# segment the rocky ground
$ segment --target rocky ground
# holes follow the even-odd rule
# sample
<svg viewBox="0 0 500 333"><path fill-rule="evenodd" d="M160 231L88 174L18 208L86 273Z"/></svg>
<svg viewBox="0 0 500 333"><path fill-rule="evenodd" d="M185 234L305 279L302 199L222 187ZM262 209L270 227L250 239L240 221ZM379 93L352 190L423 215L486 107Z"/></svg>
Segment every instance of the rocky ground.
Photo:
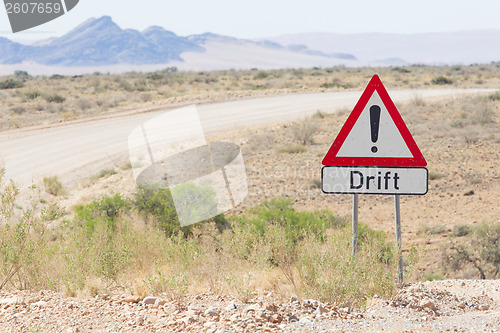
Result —
<svg viewBox="0 0 500 333"><path fill-rule="evenodd" d="M422 332L433 331L478 332L498 332L500 328L500 280L442 280L408 285L401 289L395 297L385 300L376 296L368 301L365 309L354 309L348 304L324 304L314 300L304 300L294 297L283 302L278 296L272 293L261 299L254 299L244 304L231 297L206 294L195 295L184 299L170 300L158 295L143 298L131 295L99 295L90 299L66 298L59 294L47 291L33 293L24 291L0 293L0 332L197 332L306 332L361 331L365 332L392 331Z"/></svg>

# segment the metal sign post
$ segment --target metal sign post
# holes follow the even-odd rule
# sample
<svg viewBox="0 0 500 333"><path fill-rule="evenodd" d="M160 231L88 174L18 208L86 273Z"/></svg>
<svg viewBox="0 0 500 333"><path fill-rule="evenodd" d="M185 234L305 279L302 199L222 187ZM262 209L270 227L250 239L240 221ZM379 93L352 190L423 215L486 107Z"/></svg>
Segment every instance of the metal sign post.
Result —
<svg viewBox="0 0 500 333"><path fill-rule="evenodd" d="M398 284L402 286L403 280L403 265L402 248L401 231L400 208L400 196L395 194L394 198L395 212L395 230L396 238L398 253L398 266L397 270L398 274Z"/></svg>
<svg viewBox="0 0 500 333"><path fill-rule="evenodd" d="M358 194L353 194L353 202L352 223L352 255L355 256L357 250L358 236Z"/></svg>

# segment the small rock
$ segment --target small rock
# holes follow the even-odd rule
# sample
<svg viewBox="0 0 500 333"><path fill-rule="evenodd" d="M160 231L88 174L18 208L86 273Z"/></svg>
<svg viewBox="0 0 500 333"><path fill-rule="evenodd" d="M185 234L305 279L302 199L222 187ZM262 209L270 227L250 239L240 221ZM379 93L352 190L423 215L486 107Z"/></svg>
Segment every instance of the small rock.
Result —
<svg viewBox="0 0 500 333"><path fill-rule="evenodd" d="M154 302L156 302L158 298L157 297L147 296L149 297L145 297L142 301L143 304L146 304L151 305L156 303Z"/></svg>
<svg viewBox="0 0 500 333"><path fill-rule="evenodd" d="M465 302L460 302L457 306L462 309L465 309L466 307L466 306Z"/></svg>
<svg viewBox="0 0 500 333"><path fill-rule="evenodd" d="M0 301L0 307L4 309L6 309L11 306L15 305L17 302L17 298L6 298L1 300Z"/></svg>
<svg viewBox="0 0 500 333"><path fill-rule="evenodd" d="M312 307L317 307L321 305L322 304L318 301L313 299L306 299L308 300L304 300L304 304L307 305L314 306Z"/></svg>
<svg viewBox="0 0 500 333"><path fill-rule="evenodd" d="M479 308L480 311L487 311L489 308L489 306L485 305L480 305Z"/></svg>
<svg viewBox="0 0 500 333"><path fill-rule="evenodd" d="M301 300L296 296L292 296L290 300L291 303L295 302L299 302Z"/></svg>
<svg viewBox="0 0 500 333"><path fill-rule="evenodd" d="M261 309L260 305L258 304L253 304L249 306L245 309L244 313L245 312L252 311L257 311Z"/></svg>
<svg viewBox="0 0 500 333"><path fill-rule="evenodd" d="M465 191L464 196L471 196L475 194L476 193L472 190L466 192Z"/></svg>
<svg viewBox="0 0 500 333"><path fill-rule="evenodd" d="M71 328L67 328L65 332L68 333L79 333L80 331L78 327L69 327Z"/></svg>
<svg viewBox="0 0 500 333"><path fill-rule="evenodd" d="M426 298L421 301L420 304L421 307L430 309L434 311L438 310L437 309L435 305L430 299Z"/></svg>
<svg viewBox="0 0 500 333"><path fill-rule="evenodd" d="M274 304L267 304L265 307L266 310L272 312L273 312L273 313L278 311L278 307Z"/></svg>
<svg viewBox="0 0 500 333"><path fill-rule="evenodd" d="M270 321L275 324L281 324L282 320L283 322L283 317L279 314L276 313L274 314L270 317Z"/></svg>
<svg viewBox="0 0 500 333"><path fill-rule="evenodd" d="M48 303L44 301L39 301L35 303L30 304L32 305L31 306L35 307L39 307L40 308L45 307Z"/></svg>
<svg viewBox="0 0 500 333"><path fill-rule="evenodd" d="M166 300L158 298L155 302L154 305L158 307L166 304L167 303Z"/></svg>
<svg viewBox="0 0 500 333"><path fill-rule="evenodd" d="M288 317L288 321L291 323L300 321L299 320L299 318L294 315L292 315Z"/></svg>
<svg viewBox="0 0 500 333"><path fill-rule="evenodd" d="M226 306L225 310L228 311L234 310L238 308L237 307L234 303L229 304L228 306Z"/></svg>
<svg viewBox="0 0 500 333"><path fill-rule="evenodd" d="M322 306L320 306L316 309L316 313L320 315L324 314L329 312L329 310L328 310Z"/></svg>
<svg viewBox="0 0 500 333"><path fill-rule="evenodd" d="M128 296L123 298L118 302L125 303L138 303L140 301L140 297L136 296Z"/></svg>
<svg viewBox="0 0 500 333"><path fill-rule="evenodd" d="M352 302L350 301L345 301L339 304L340 309L341 308L352 308Z"/></svg>
<svg viewBox="0 0 500 333"><path fill-rule="evenodd" d="M195 323L197 321L194 317L190 316L187 316L179 320L182 322L186 324L187 325L192 324L190 323Z"/></svg>
<svg viewBox="0 0 500 333"><path fill-rule="evenodd" d="M307 318L302 318L299 320L299 324L304 325L311 325L311 321Z"/></svg>
<svg viewBox="0 0 500 333"><path fill-rule="evenodd" d="M214 308L210 308L208 309L204 312L205 316L218 316L219 314L218 310Z"/></svg>
<svg viewBox="0 0 500 333"><path fill-rule="evenodd" d="M136 324L140 326L142 326L144 323L144 318L142 317L138 317L136 321Z"/></svg>
<svg viewBox="0 0 500 333"><path fill-rule="evenodd" d="M195 315L199 315L201 314L201 310L198 308L194 306L190 305L187 309L188 309L188 313Z"/></svg>

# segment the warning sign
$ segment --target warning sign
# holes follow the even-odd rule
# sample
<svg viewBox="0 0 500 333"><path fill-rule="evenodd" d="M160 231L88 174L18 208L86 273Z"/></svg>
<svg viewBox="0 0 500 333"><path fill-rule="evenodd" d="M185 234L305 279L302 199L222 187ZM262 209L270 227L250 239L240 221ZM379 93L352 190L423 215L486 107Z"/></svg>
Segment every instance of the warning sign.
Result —
<svg viewBox="0 0 500 333"><path fill-rule="evenodd" d="M370 82L323 160L322 164L330 166L350 166L423 167L427 164L424 158L399 113L378 76L374 75Z"/></svg>

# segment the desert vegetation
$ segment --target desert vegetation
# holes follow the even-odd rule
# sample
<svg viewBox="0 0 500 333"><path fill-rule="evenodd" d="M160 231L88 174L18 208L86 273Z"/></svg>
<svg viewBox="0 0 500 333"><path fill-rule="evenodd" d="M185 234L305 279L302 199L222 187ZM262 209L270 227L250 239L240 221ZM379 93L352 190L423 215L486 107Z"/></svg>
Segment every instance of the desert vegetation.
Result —
<svg viewBox="0 0 500 333"><path fill-rule="evenodd" d="M240 144L245 157L250 192L243 205L234 211L186 228L180 228L169 191L137 188L131 193L124 193L119 181L131 175L130 165L101 171L83 181L81 188L66 189L55 175L47 176L39 187L28 188L32 200L19 200L21 190L7 179L2 179L0 217L0 289L56 290L71 296L93 296L99 293L166 294L169 299L181 299L186 295L204 292L235 295L243 302L270 292L285 298L295 295L338 304L348 301L361 307L372 296L392 297L396 291L396 278L392 204L387 198L365 196L360 199L360 248L356 257L351 256L350 196L328 196L320 194L319 163L347 117L348 110L319 110L312 116L295 122L225 133L222 139ZM452 278L498 278L499 253L498 232L498 162L500 93L487 93L425 101L417 96L408 102L397 106L428 162L430 190L426 197L404 197L403 202L403 239L406 281ZM495 88L499 86L498 64L453 67L327 68L263 71L178 72L172 69L150 73L129 73L121 75L96 74L73 77L55 75L51 77L33 77L23 71L0 79L0 125L3 129L56 122L141 108L268 94L308 91L362 89L375 71L383 76L387 89L470 87ZM83 188L93 194L83 198L68 200Z"/></svg>
<svg viewBox="0 0 500 333"><path fill-rule="evenodd" d="M39 204L40 191L33 186L31 202L25 209L17 206L18 189L10 182L2 186L0 253L0 288L61 291L70 296L82 295L93 296L99 293L122 291L140 295L164 293L171 299L180 299L187 294L208 290L217 294L234 294L244 303L260 294L273 291L284 297L298 295L336 303L348 301L356 305L363 305L366 299L374 295L389 296L394 292L395 265L394 244L386 241L385 233L361 224L359 251L355 258L350 255L350 229L344 218L340 218L325 210L299 212L293 208L291 200L279 198L263 202L244 214L227 218L221 215L197 225L180 228L170 194L167 190L155 190L140 188L130 199L120 194L105 196L73 208L71 213L53 203ZM407 269L413 268L416 253L408 255Z"/></svg>
<svg viewBox="0 0 500 333"><path fill-rule="evenodd" d="M411 89L448 87L468 88L497 87L500 83L498 75L499 64L494 63L489 65L451 66L437 67L421 66L369 68L347 68L343 67L300 69L269 70L265 71L257 69L242 71L179 72L174 67L150 73L141 73L133 72L117 75L102 73L72 76L55 75L49 76L32 76L25 71L17 71L9 76L0 77L0 128L13 128L31 125L44 125L74 119L113 113L136 108L150 109L162 105L180 105L199 102L240 98L248 96L308 91L363 89L372 73L379 73L384 79L384 84L391 89Z"/></svg>

